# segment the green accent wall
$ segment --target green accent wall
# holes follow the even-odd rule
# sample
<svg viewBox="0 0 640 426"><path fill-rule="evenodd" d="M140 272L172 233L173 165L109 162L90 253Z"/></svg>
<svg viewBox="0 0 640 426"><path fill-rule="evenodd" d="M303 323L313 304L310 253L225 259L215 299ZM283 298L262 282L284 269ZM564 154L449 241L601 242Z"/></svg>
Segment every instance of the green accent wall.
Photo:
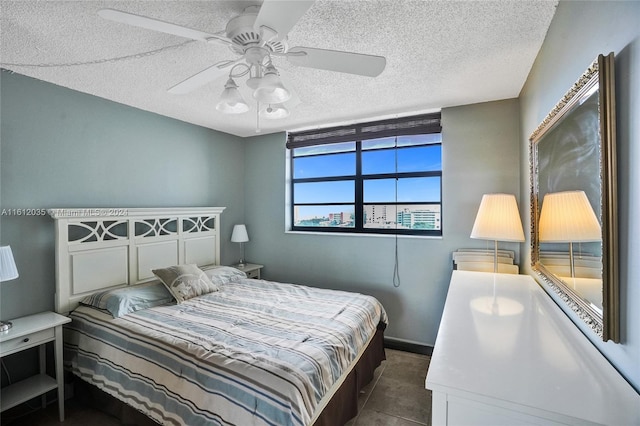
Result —
<svg viewBox="0 0 640 426"><path fill-rule="evenodd" d="M232 263L234 250L229 241L233 224L242 222L244 212L244 139L147 112L3 70L0 74L0 214L0 245L11 245L20 275L18 279L0 284L0 319L5 320L54 308L55 276L54 223L48 215L15 216L13 210L73 207L148 207L227 206L221 220L223 263Z"/></svg>

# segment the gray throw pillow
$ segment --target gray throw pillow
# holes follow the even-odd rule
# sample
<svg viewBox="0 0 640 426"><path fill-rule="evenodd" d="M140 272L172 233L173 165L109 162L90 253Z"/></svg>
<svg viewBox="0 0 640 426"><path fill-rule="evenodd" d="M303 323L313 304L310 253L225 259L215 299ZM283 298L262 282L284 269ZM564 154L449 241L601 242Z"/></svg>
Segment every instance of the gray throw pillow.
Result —
<svg viewBox="0 0 640 426"><path fill-rule="evenodd" d="M191 298L219 290L217 286L211 282L205 273L194 264L188 264L173 266L161 269L156 269L152 271L164 284L174 297L178 303L180 303Z"/></svg>

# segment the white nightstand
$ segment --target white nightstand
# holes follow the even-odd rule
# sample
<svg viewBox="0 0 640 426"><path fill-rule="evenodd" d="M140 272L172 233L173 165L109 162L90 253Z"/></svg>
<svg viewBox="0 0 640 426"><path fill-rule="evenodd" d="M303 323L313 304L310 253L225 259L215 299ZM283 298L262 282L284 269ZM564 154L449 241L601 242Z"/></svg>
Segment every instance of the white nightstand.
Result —
<svg viewBox="0 0 640 426"><path fill-rule="evenodd" d="M71 321L70 318L51 312L45 312L12 320L13 327L7 331L0 334L0 357L2 357L34 347L39 345L39 354L40 374L31 377L8 386L1 390L0 411L6 410L36 397L42 395L43 409L46 404L44 393L57 388L58 394L59 421L64 421L64 393L63 370L63 344L62 325ZM55 369L56 379L46 374L46 358L45 343L54 341Z"/></svg>
<svg viewBox="0 0 640 426"><path fill-rule="evenodd" d="M260 274L261 274L260 270L264 267L263 265L247 263L245 263L242 267L236 264L237 265L232 265L233 267L242 271L245 272L248 278L259 279L260 279Z"/></svg>

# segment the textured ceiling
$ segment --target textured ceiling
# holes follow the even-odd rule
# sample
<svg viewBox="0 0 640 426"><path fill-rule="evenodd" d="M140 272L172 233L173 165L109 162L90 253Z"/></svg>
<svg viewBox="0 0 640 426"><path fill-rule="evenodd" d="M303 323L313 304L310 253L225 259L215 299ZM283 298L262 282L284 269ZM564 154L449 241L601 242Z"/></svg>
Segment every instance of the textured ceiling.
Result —
<svg viewBox="0 0 640 426"><path fill-rule="evenodd" d="M557 1L522 0L492 1L337 1L317 0L288 34L289 46L304 46L386 56L387 66L380 76L373 78L294 66L281 56L273 59L286 84L296 95L287 105L292 113L287 119L259 121L261 133L305 129L435 110L445 107L517 97L540 48L557 5ZM111 8L146 16L215 34L224 30L228 20L256 1L10 1L0 0L0 21L1 61L2 68L96 96L206 127L241 136L256 135L256 104L245 114L229 116L216 111L215 107L226 80L224 76L186 95L168 94L167 89L217 62L238 57L226 46L195 41L105 20L97 15L98 9ZM250 92L245 91L245 99L251 99ZM244 79L237 82L245 90Z"/></svg>

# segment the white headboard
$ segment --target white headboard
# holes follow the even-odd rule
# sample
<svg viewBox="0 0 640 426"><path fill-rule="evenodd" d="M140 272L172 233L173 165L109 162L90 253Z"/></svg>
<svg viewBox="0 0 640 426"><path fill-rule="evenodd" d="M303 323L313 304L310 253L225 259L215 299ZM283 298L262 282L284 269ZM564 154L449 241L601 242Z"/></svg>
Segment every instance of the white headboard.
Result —
<svg viewBox="0 0 640 426"><path fill-rule="evenodd" d="M74 309L82 298L96 291L136 284L155 279L151 269L191 263L201 266L220 263L220 216L225 207L203 207L197 208L100 208L49 209L48 213L55 220L56 234L56 311L65 314Z"/></svg>

